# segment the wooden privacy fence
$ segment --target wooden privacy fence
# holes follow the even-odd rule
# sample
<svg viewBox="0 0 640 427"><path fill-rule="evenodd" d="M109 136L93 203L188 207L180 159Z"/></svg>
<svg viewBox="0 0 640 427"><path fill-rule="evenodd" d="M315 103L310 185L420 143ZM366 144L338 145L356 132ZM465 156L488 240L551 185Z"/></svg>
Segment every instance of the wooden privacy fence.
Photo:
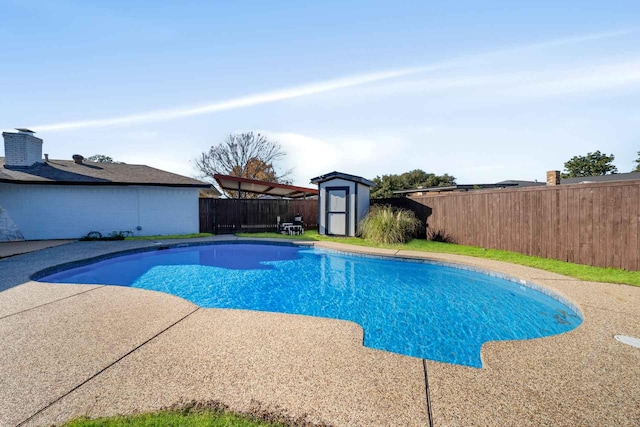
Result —
<svg viewBox="0 0 640 427"><path fill-rule="evenodd" d="M411 198L416 202L429 207L432 211L427 220L428 228L433 231L443 231L460 244L507 250L525 254L596 266L640 270L640 234L639 230L640 200L640 180L615 182L593 183L485 191L481 190Z"/></svg>
<svg viewBox="0 0 640 427"><path fill-rule="evenodd" d="M240 232L253 232L276 231L277 225L277 217L280 216L282 222L291 222L297 213L302 214L306 229L317 229L318 201L314 200L259 199L200 199L199 203L200 221L200 232L206 232L218 234L226 234Z"/></svg>

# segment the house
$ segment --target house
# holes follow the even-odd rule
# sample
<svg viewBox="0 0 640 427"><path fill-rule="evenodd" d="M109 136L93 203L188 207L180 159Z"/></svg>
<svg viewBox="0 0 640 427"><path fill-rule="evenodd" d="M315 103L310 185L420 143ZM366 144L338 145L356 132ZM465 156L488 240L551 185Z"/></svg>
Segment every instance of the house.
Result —
<svg viewBox="0 0 640 427"><path fill-rule="evenodd" d="M605 175L591 176L568 178L561 178L561 171L553 170L547 172L547 185L558 185L579 184L583 184L605 182L625 181L634 180L640 180L640 172L621 173L617 173Z"/></svg>
<svg viewBox="0 0 640 427"><path fill-rule="evenodd" d="M527 187L532 186L543 186L546 184L544 183L533 181L511 180L507 180L496 183L488 184L458 184L445 186L441 186L418 188L392 191L394 195L411 197L431 195L435 195L443 193L462 192L478 190L513 188Z"/></svg>
<svg viewBox="0 0 640 427"><path fill-rule="evenodd" d="M159 235L197 233L199 229L199 205L198 198L201 191L207 193L212 185L201 181L142 165L86 162L82 155L74 155L72 160L50 160L47 155L42 156L43 140L34 136L34 132L27 129L17 129L18 132L3 132L5 157L0 157L0 241L23 238L27 240L77 238L95 230L105 235L120 231L129 231L136 235Z"/></svg>
<svg viewBox="0 0 640 427"><path fill-rule="evenodd" d="M605 175L571 178L566 178L560 179L560 185L569 184L603 182L623 181L630 180L640 180L640 172L631 172L629 173L617 173Z"/></svg>
<svg viewBox="0 0 640 427"><path fill-rule="evenodd" d="M393 191L393 195L412 197L454 192L495 189L512 188L539 186L548 186L602 182L607 182L633 180L640 180L640 172L635 172L572 178L561 178L561 171L553 170L546 173L546 182L515 180L507 180L492 184L461 184L439 187L428 187Z"/></svg>

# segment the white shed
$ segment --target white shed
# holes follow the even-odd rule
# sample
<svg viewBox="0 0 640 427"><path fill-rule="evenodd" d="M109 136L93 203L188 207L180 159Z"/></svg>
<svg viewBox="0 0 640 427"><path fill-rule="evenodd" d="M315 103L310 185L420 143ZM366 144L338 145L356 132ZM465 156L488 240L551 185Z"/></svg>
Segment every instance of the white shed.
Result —
<svg viewBox="0 0 640 427"><path fill-rule="evenodd" d="M198 233L199 229L199 191L207 191L211 185L201 181L142 165L86 162L81 155L74 155L72 160L55 160L42 157L42 139L36 137L27 129L19 129L18 132L4 132L5 158L0 157L0 241L23 239L28 240L78 238L92 231L100 231L104 236L112 232L129 231L136 235L160 235Z"/></svg>
<svg viewBox="0 0 640 427"><path fill-rule="evenodd" d="M374 182L361 177L335 171L312 179L311 184L317 184L319 188L319 203L318 214L319 234L324 235L347 236L355 236L358 224L369 211L370 199L370 187L376 186Z"/></svg>

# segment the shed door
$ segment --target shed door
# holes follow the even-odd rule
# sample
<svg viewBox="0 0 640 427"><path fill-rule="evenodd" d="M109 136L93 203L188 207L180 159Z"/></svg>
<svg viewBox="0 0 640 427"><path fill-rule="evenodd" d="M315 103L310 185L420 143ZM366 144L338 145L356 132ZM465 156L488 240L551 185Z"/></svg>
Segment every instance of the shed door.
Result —
<svg viewBox="0 0 640 427"><path fill-rule="evenodd" d="M348 187L335 187L326 189L327 198L326 221L326 226L327 234L345 236L347 235L348 225L349 206L348 199L349 191Z"/></svg>

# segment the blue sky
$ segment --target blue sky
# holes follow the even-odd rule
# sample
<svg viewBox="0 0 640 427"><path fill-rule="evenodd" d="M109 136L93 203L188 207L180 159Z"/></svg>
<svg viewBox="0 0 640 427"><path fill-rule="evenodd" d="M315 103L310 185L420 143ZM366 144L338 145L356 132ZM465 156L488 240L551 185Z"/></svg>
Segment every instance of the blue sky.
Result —
<svg viewBox="0 0 640 427"><path fill-rule="evenodd" d="M0 90L0 129L31 127L44 141L43 151L55 159L70 159L72 154L104 154L128 163L140 163L195 177L192 160L232 132L258 131L281 143L287 154L279 169L294 168L293 183L306 186L312 177L335 170L368 177L417 169L456 176L458 183L489 183L507 179L544 180L546 170L559 169L573 156L597 150L617 156L614 162L621 173L631 171L640 148L640 1L415 1L232 2L158 1L151 2L11 1L0 0Z"/></svg>

